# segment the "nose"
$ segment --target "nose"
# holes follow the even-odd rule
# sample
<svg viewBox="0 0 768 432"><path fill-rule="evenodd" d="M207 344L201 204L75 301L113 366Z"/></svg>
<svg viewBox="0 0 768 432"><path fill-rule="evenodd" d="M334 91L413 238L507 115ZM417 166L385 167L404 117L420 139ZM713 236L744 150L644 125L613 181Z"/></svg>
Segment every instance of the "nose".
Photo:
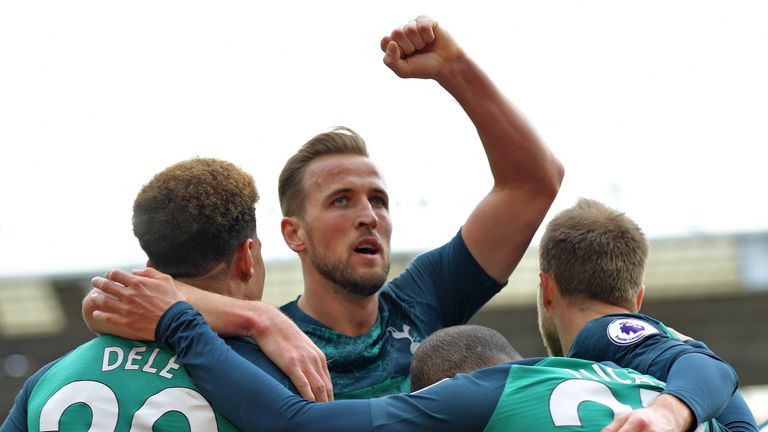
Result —
<svg viewBox="0 0 768 432"><path fill-rule="evenodd" d="M370 202L364 201L358 214L356 223L356 227L359 228L367 227L372 229L377 227L378 221L378 217L375 212Z"/></svg>

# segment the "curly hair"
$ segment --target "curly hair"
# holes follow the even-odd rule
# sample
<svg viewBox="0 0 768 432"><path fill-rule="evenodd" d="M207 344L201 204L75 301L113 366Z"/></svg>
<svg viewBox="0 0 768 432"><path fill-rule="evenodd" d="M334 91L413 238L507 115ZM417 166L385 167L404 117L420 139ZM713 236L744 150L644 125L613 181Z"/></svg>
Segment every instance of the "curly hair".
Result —
<svg viewBox="0 0 768 432"><path fill-rule="evenodd" d="M139 192L133 205L133 232L154 267L174 277L197 277L207 274L222 262L230 263L237 245L253 237L256 231L255 205L259 198L253 178L247 173L230 162L209 158L195 158L174 164L154 176Z"/></svg>
<svg viewBox="0 0 768 432"><path fill-rule="evenodd" d="M611 304L631 308L642 285L645 266L649 247L643 231L634 221L622 213L594 200L580 198L576 205L559 213L549 223L542 237L539 252L540 269L553 277L563 295L570 299L598 300Z"/></svg>
<svg viewBox="0 0 768 432"><path fill-rule="evenodd" d="M361 136L351 129L341 126L337 126L330 131L316 135L303 145L286 163L279 177L278 190L281 209L284 216L302 216L304 211L304 189L303 184L304 174L310 162L321 156L332 154L350 154L368 157L366 145Z"/></svg>

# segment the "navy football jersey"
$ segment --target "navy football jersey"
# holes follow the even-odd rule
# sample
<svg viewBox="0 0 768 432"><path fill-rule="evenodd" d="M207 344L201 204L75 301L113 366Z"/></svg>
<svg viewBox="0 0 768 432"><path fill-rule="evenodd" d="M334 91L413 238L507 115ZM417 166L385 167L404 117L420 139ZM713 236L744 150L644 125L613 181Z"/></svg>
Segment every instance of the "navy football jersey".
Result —
<svg viewBox="0 0 768 432"><path fill-rule="evenodd" d="M379 313L374 325L367 333L354 337L344 335L324 325L302 311L295 300L280 308L326 355L336 399L349 399L368 398L410 391L410 365L413 352L428 335L444 327L466 323L502 286L485 272L470 253L459 231L449 243L416 257L404 272L383 286L379 293Z"/></svg>
<svg viewBox="0 0 768 432"><path fill-rule="evenodd" d="M569 357L598 361L611 361L619 365L667 381L669 385L664 392L676 396L690 407L697 421L704 419L717 418L722 424L733 430L756 430L756 424L740 393L737 392L738 380L735 371L707 348L705 344L695 340L681 341L661 322L647 315L626 313L606 315L589 321L578 333L568 353ZM734 416L725 415L728 419L718 417L726 408L739 410L744 415Z"/></svg>
<svg viewBox="0 0 768 432"><path fill-rule="evenodd" d="M533 430L542 431L585 431L598 430L609 423L614 417L635 408L648 405L665 387L664 383L650 376L633 371L591 361L567 358L528 359L484 369L445 380L412 394L401 394L366 400L345 400L327 403L316 403L303 400L288 391L259 369L238 356L212 332L200 315L184 302L178 302L163 315L157 328L157 338L177 352L203 394L237 426L245 430L283 431L302 430L327 431L351 430L358 431L422 431L426 430L459 431ZM699 431L725 431L713 420L699 426Z"/></svg>

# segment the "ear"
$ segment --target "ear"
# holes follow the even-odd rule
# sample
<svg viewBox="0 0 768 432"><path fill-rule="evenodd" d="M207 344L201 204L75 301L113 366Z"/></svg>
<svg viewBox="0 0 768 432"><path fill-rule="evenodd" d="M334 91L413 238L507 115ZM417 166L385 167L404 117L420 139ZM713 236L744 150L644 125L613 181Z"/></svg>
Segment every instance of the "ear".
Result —
<svg viewBox="0 0 768 432"><path fill-rule="evenodd" d="M281 229L284 240L288 247L295 252L299 253L306 250L306 243L304 237L304 231L300 221L294 217L283 217L281 221Z"/></svg>
<svg viewBox="0 0 768 432"><path fill-rule="evenodd" d="M539 271L540 285L540 294L543 306L548 309L550 308L554 300L555 292L555 283L553 278L547 272Z"/></svg>
<svg viewBox="0 0 768 432"><path fill-rule="evenodd" d="M154 266L150 260L148 259L146 263L146 267L151 268L155 267Z"/></svg>
<svg viewBox="0 0 768 432"><path fill-rule="evenodd" d="M636 309L632 312L636 313L640 311L642 303L644 297L644 293L645 289L644 285L641 285L640 289L637 295L636 302Z"/></svg>
<svg viewBox="0 0 768 432"><path fill-rule="evenodd" d="M233 257L233 261L232 265L234 270L238 273L239 279L245 282L249 281L253 276L254 272L253 266L254 262L251 252L252 249L255 245L253 239L248 239L238 246Z"/></svg>

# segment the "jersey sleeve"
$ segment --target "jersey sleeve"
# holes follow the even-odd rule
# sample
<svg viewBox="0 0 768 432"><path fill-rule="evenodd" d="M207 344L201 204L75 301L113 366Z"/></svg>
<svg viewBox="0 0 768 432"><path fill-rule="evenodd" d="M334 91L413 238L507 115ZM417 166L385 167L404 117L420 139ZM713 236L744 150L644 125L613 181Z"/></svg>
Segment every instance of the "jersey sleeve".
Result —
<svg viewBox="0 0 768 432"><path fill-rule="evenodd" d="M404 303L413 302L423 303L436 309L442 327L466 323L480 308L504 286L488 275L475 259L467 247L459 230L451 241L440 247L417 256L404 272L387 285L392 294Z"/></svg>
<svg viewBox="0 0 768 432"><path fill-rule="evenodd" d="M163 314L156 328L156 340L176 352L178 361L183 364L204 396L226 417L241 430L277 431L314 430L321 431L355 430L362 431L370 430L370 413L368 401L341 401L332 405L308 402L293 394L260 369L237 354L212 331L201 315L185 302L177 302Z"/></svg>
<svg viewBox="0 0 768 432"><path fill-rule="evenodd" d="M17 395L14 403L7 417L0 427L0 432L25 432L28 430L27 419L27 401L29 397L30 390L27 389L28 380Z"/></svg>
<svg viewBox="0 0 768 432"><path fill-rule="evenodd" d="M209 328L200 314L184 302L178 302L164 313L156 329L156 339L177 353L179 362L183 364L204 396L233 423L242 430L279 431L311 430L321 432L346 430L363 432L370 431L383 432L409 430L440 430L451 432L482 430L495 406L503 386L504 379L494 380L497 384L486 384L482 377L474 376L439 384L414 395L400 394L373 400L348 400L325 403L317 403L304 400L290 392L258 368L238 355ZM482 405L483 410L473 408Z"/></svg>
<svg viewBox="0 0 768 432"><path fill-rule="evenodd" d="M717 416L714 421L719 429L717 430L728 432L757 432L759 429L753 414L749 408L740 392L737 391L731 398L726 406Z"/></svg>
<svg viewBox="0 0 768 432"><path fill-rule="evenodd" d="M37 383L40 379L58 360L56 360L46 365L26 380L16 397L13 405L7 417L0 427L0 432L7 432L28 431L27 409L29 398Z"/></svg>
<svg viewBox="0 0 768 432"><path fill-rule="evenodd" d="M371 400L372 422L376 431L424 431L429 430L452 431L482 431L490 420L503 392L510 366L501 366L476 371L470 374L460 374L451 379L445 379L415 393L395 395Z"/></svg>
<svg viewBox="0 0 768 432"><path fill-rule="evenodd" d="M576 337L568 356L596 361L611 361L622 367L629 368L667 382L667 388L664 392L676 396L690 407L696 418L697 423L712 419L728 404L738 385L738 381L735 371L702 344L692 343L684 343L670 336L663 325L652 318L642 315L609 315L588 322Z"/></svg>
<svg viewBox="0 0 768 432"><path fill-rule="evenodd" d="M271 361L252 339L243 337L231 337L224 340L236 353L261 369L271 377L286 388L293 393L298 395L299 393L295 386L288 376L275 364Z"/></svg>

